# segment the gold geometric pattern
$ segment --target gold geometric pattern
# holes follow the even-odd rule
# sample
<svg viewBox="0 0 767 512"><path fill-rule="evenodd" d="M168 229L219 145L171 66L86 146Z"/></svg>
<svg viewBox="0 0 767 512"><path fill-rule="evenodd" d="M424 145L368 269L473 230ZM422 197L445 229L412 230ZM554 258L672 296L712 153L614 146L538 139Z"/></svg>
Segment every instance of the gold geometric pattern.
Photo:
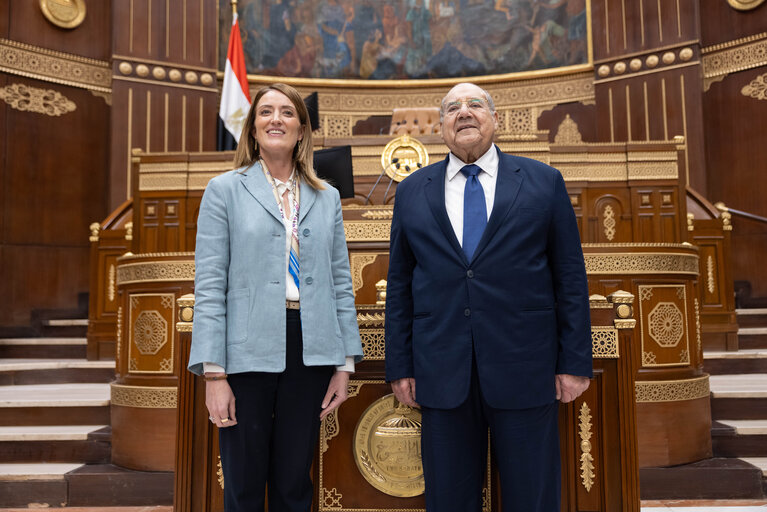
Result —
<svg viewBox="0 0 767 512"><path fill-rule="evenodd" d="M379 327L383 327L385 317L383 313L367 313L358 311L357 318L358 325L361 327L373 327L371 326Z"/></svg>
<svg viewBox="0 0 767 512"><path fill-rule="evenodd" d="M118 406L141 408L176 408L178 391L176 387L157 387L139 386L121 385L114 382L110 384L111 396L111 403Z"/></svg>
<svg viewBox="0 0 767 512"><path fill-rule="evenodd" d="M595 478L593 459L591 452L592 446L590 442L592 435L592 429L590 409L584 401L580 409L579 418L579 435L581 439L580 447L582 452L580 457L581 483L589 493L591 489Z"/></svg>
<svg viewBox="0 0 767 512"><path fill-rule="evenodd" d="M706 374L702 376L690 379L663 381L637 381L635 384L635 394L637 403L649 403L679 401L684 401L710 397L710 393L709 380L709 376Z"/></svg>
<svg viewBox="0 0 767 512"><path fill-rule="evenodd" d="M682 363L689 364L690 360L689 355L689 351L687 350L684 350L680 351L680 361L678 362Z"/></svg>
<svg viewBox="0 0 767 512"><path fill-rule="evenodd" d="M619 358L618 332L617 329L613 327L599 326L591 326L592 350L593 358Z"/></svg>
<svg viewBox="0 0 767 512"><path fill-rule="evenodd" d="M604 233L606 237L609 241L613 241L615 234L615 228L616 224L614 211L611 205L607 205L603 211L603 221Z"/></svg>
<svg viewBox="0 0 767 512"><path fill-rule="evenodd" d="M329 447L329 441L338 435L340 431L340 428L337 415L339 409L335 409L328 414L322 421L321 427L324 435L321 436L321 444L320 449L322 453L326 452Z"/></svg>
<svg viewBox="0 0 767 512"><path fill-rule="evenodd" d="M582 136L575 121L574 122L568 113L565 118L558 127L554 142L558 144L566 144L573 145L582 143Z"/></svg>
<svg viewBox="0 0 767 512"><path fill-rule="evenodd" d="M693 254L633 253L615 253L609 254L587 253L584 256L587 274L656 274L661 273L698 275L698 256Z"/></svg>
<svg viewBox="0 0 767 512"><path fill-rule="evenodd" d="M56 91L37 88L32 87L21 84L12 84L0 89L0 98L13 108L20 111L25 111L42 114L54 117L62 115L76 110L76 104Z"/></svg>
<svg viewBox="0 0 767 512"><path fill-rule="evenodd" d="M381 241L388 242L390 237L390 231L391 225L387 222L361 221L344 221L344 227L345 235L347 242L354 241Z"/></svg>
<svg viewBox="0 0 767 512"><path fill-rule="evenodd" d="M642 301L646 301L651 300L652 296L652 288L650 287L645 287L647 288L642 288L640 291L640 300Z"/></svg>
<svg viewBox="0 0 767 512"><path fill-rule="evenodd" d="M669 302L659 302L648 315L648 335L661 346L665 348L674 347L678 345L684 334L683 316L676 304Z"/></svg>
<svg viewBox="0 0 767 512"><path fill-rule="evenodd" d="M705 79L725 75L739 71L760 67L767 63L767 32L702 49L703 56L702 61L703 75Z"/></svg>
<svg viewBox="0 0 767 512"><path fill-rule="evenodd" d="M342 509L341 500L343 497L343 495L337 491L335 487L328 490L322 488L322 499L325 509L329 510L338 509Z"/></svg>
<svg viewBox="0 0 767 512"><path fill-rule="evenodd" d="M0 71L12 74L70 86L103 92L111 92L111 66L109 62L90 59L0 38Z"/></svg>
<svg viewBox="0 0 767 512"><path fill-rule="evenodd" d="M360 334L363 350L365 360L385 360L385 333L384 329L361 329Z"/></svg>
<svg viewBox="0 0 767 512"><path fill-rule="evenodd" d="M134 326L134 342L139 352L144 355L155 355L167 342L167 322L157 310L147 310L140 313L136 319Z"/></svg>
<svg viewBox="0 0 767 512"><path fill-rule="evenodd" d="M643 352L642 362L643 366L649 366L656 365L657 363L657 357L655 353L650 351L648 352Z"/></svg>
<svg viewBox="0 0 767 512"><path fill-rule="evenodd" d="M165 281L194 281L194 262L190 261L158 261L151 262L124 264L119 265L117 271L117 281L118 285L133 283L160 282Z"/></svg>
<svg viewBox="0 0 767 512"><path fill-rule="evenodd" d="M378 255L376 254L352 253L350 257L350 264L352 276L353 291L355 294L364 286L362 275L364 268L375 261Z"/></svg>
<svg viewBox="0 0 767 512"><path fill-rule="evenodd" d="M767 100L767 72L757 77L747 85L742 88L741 91L742 95L759 100Z"/></svg>

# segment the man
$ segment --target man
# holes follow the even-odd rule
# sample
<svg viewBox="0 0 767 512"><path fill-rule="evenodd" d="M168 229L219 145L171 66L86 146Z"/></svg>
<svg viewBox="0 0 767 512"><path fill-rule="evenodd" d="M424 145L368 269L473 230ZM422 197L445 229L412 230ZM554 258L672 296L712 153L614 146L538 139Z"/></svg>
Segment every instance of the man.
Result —
<svg viewBox="0 0 767 512"><path fill-rule="evenodd" d="M588 387L592 369L588 290L576 219L560 172L540 162L504 154L492 143L499 120L490 94L475 85L462 83L450 90L441 103L442 134L450 153L446 159L414 173L398 185L392 224L386 308L386 376L399 402L422 409L422 452L426 491L426 507L429 512L480 512L481 490L486 466L488 426L499 474L504 512L558 512L560 508L560 478L558 404L573 401Z"/></svg>

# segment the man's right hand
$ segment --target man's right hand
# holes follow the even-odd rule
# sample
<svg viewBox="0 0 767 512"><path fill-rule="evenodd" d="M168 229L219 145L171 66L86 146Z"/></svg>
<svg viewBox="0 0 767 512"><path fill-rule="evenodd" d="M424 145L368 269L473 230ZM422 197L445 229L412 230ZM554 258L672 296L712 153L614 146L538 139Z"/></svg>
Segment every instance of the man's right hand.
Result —
<svg viewBox="0 0 767 512"><path fill-rule="evenodd" d="M414 378L403 378L391 382L391 387L396 398L399 402L412 407L420 407L416 401L416 383Z"/></svg>

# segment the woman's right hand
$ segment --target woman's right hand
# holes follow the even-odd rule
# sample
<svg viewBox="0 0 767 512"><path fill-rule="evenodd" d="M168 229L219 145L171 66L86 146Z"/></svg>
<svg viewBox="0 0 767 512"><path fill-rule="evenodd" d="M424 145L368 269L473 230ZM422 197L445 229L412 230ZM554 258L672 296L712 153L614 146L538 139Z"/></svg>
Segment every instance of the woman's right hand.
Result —
<svg viewBox="0 0 767 512"><path fill-rule="evenodd" d="M210 380L206 381L206 406L209 412L210 421L220 428L230 427L237 424L235 413L235 397L228 382L225 378L220 380Z"/></svg>

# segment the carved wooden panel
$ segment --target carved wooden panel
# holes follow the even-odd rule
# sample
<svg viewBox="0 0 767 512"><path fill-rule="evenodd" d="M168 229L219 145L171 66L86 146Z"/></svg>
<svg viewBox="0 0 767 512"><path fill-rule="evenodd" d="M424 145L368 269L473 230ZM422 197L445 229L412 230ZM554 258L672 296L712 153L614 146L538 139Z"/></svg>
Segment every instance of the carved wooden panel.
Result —
<svg viewBox="0 0 767 512"><path fill-rule="evenodd" d="M129 308L127 320L127 365L129 374L166 374L170 375L174 373L175 317L175 295L171 293L131 293L128 300Z"/></svg>
<svg viewBox="0 0 767 512"><path fill-rule="evenodd" d="M640 284L638 290L639 319L641 336L642 367L646 368L670 366L688 366L691 361L690 349L689 318L687 303L687 291L685 285L661 284L646 285Z"/></svg>

